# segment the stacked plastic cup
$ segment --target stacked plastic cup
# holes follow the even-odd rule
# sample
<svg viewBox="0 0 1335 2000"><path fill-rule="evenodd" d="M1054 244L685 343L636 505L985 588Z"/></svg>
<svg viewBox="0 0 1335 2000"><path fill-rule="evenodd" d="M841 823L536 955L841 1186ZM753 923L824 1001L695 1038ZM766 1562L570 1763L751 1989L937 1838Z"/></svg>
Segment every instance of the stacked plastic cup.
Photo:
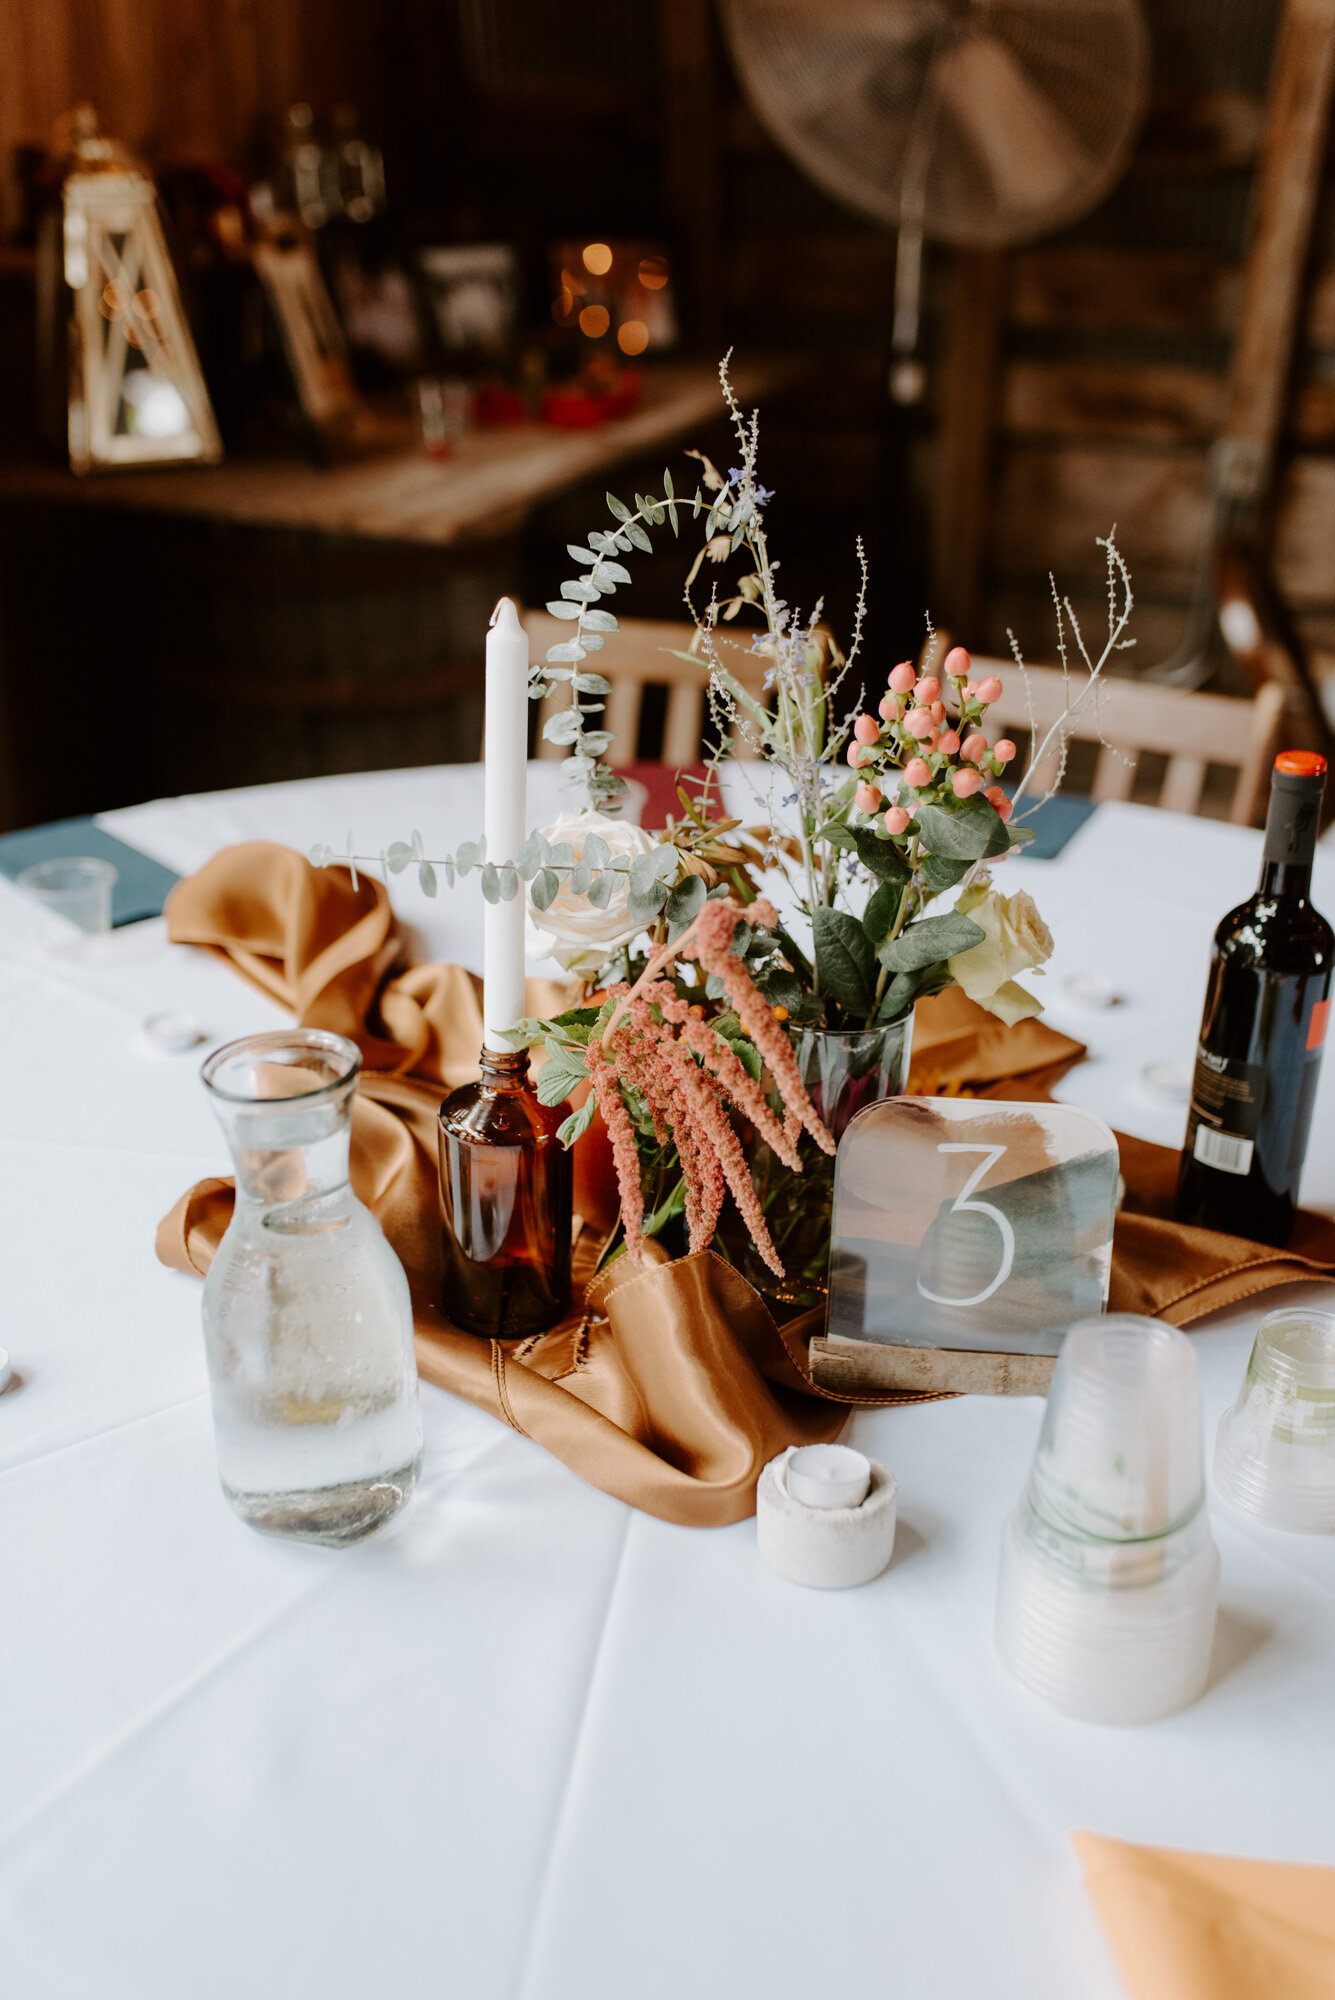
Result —
<svg viewBox="0 0 1335 2000"><path fill-rule="evenodd" d="M1232 1505L1273 1526L1296 1531L1335 1532L1335 1315L1290 1307L1268 1314L1261 1322L1237 1402L1222 1420L1216 1443L1214 1474L1219 1491Z"/></svg>
<svg viewBox="0 0 1335 2000"><path fill-rule="evenodd" d="M1196 1359L1185 1337L1166 1323L1131 1315L1112 1315L1080 1322L1068 1333L1053 1375L1045 1420L1028 1486L1006 1530L998 1594L996 1642L1002 1661L1028 1690L1070 1716L1105 1723L1148 1722L1182 1709L1198 1697L1207 1679L1216 1616L1218 1559L1205 1510L1202 1413Z"/></svg>

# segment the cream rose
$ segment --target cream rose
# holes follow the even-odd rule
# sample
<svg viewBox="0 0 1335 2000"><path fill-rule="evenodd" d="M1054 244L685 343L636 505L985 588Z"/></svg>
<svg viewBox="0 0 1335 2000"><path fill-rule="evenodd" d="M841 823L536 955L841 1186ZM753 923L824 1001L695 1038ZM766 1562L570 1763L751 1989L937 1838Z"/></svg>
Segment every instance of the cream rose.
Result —
<svg viewBox="0 0 1335 2000"><path fill-rule="evenodd" d="M1051 955L1054 940L1029 894L1022 890L1006 898L985 881L963 891L954 907L985 929L985 939L948 960L948 968L955 981L969 997L1008 1025L1042 1011L1041 1003L1014 979L1017 973L1038 969Z"/></svg>
<svg viewBox="0 0 1335 2000"><path fill-rule="evenodd" d="M534 907L530 888L526 886L526 952L531 959L555 958L565 970L584 978L599 975L612 951L639 935L645 925L628 918L629 876L621 875L606 908L598 908L584 895L572 894L566 874L559 892L545 912ZM551 845L570 844L576 866L582 860L585 841L594 834L605 842L612 859L625 856L632 861L658 844L642 828L597 812L564 814L543 831Z"/></svg>

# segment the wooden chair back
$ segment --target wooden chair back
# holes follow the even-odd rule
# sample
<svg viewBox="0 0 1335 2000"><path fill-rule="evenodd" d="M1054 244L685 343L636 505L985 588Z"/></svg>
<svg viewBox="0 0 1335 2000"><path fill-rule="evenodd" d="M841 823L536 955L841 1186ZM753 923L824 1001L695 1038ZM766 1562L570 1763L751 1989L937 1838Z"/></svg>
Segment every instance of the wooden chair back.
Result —
<svg viewBox="0 0 1335 2000"><path fill-rule="evenodd" d="M615 738L605 760L614 767L636 763L645 689L652 686L668 690L661 745L647 750L647 758L679 769L700 761L708 674L706 662L677 657L688 652L695 630L688 622L621 619L619 631L607 635L603 650L588 656L588 669L603 674L612 684L601 725ZM764 700L765 660L720 634L719 649L730 673L758 700ZM545 612L525 612L522 617L535 662L544 661L549 647L570 637L571 626ZM568 754L566 747L548 742L541 733L547 719L569 700L567 685L561 684L540 704L537 757L556 760Z"/></svg>
<svg viewBox="0 0 1335 2000"><path fill-rule="evenodd" d="M1071 740L1100 743L1091 791L1095 801L1130 799L1142 754L1163 753L1168 761L1157 803L1165 809L1191 814L1199 810L1208 765L1213 764L1237 770L1230 815L1232 823L1251 824L1264 813L1270 773L1287 702L1283 688L1270 681L1250 700L1209 693L1193 693L1140 680L1106 679L1086 700L1070 731ZM999 674L1003 681L1003 695L988 711L988 721L1010 731L1036 729L1038 740L1063 716L1085 682L1082 668L1068 680L1058 669L1037 667L1022 673L1013 661L973 656L973 679ZM1039 797L1055 777L1055 754L1029 787Z"/></svg>

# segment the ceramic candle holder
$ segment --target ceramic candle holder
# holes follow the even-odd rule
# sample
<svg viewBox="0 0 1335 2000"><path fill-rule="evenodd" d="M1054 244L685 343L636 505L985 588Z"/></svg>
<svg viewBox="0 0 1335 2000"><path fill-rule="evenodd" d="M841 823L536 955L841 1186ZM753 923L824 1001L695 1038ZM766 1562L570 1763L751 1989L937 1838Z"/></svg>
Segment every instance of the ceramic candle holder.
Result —
<svg viewBox="0 0 1335 2000"><path fill-rule="evenodd" d="M757 1527L759 1551L768 1565L790 1581L817 1588L846 1588L871 1581L887 1567L892 1557L896 1525L897 1482L889 1470L874 1460L870 1461L870 1484L865 1498L856 1506L811 1506L789 1491L787 1467L795 1448L790 1448L765 1465L757 1489Z"/></svg>

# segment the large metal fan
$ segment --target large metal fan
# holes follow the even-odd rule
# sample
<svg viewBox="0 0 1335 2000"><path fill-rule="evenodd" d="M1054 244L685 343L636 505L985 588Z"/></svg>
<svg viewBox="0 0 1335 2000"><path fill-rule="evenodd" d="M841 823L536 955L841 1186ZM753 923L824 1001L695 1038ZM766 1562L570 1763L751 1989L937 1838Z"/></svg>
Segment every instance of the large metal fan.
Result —
<svg viewBox="0 0 1335 2000"><path fill-rule="evenodd" d="M777 142L817 184L854 209L900 230L895 347L902 352L916 339L918 271L923 236L969 247L1006 246L1049 232L1094 206L1124 168L1145 106L1149 49L1138 0L722 0L723 23L739 75L755 111Z"/></svg>

